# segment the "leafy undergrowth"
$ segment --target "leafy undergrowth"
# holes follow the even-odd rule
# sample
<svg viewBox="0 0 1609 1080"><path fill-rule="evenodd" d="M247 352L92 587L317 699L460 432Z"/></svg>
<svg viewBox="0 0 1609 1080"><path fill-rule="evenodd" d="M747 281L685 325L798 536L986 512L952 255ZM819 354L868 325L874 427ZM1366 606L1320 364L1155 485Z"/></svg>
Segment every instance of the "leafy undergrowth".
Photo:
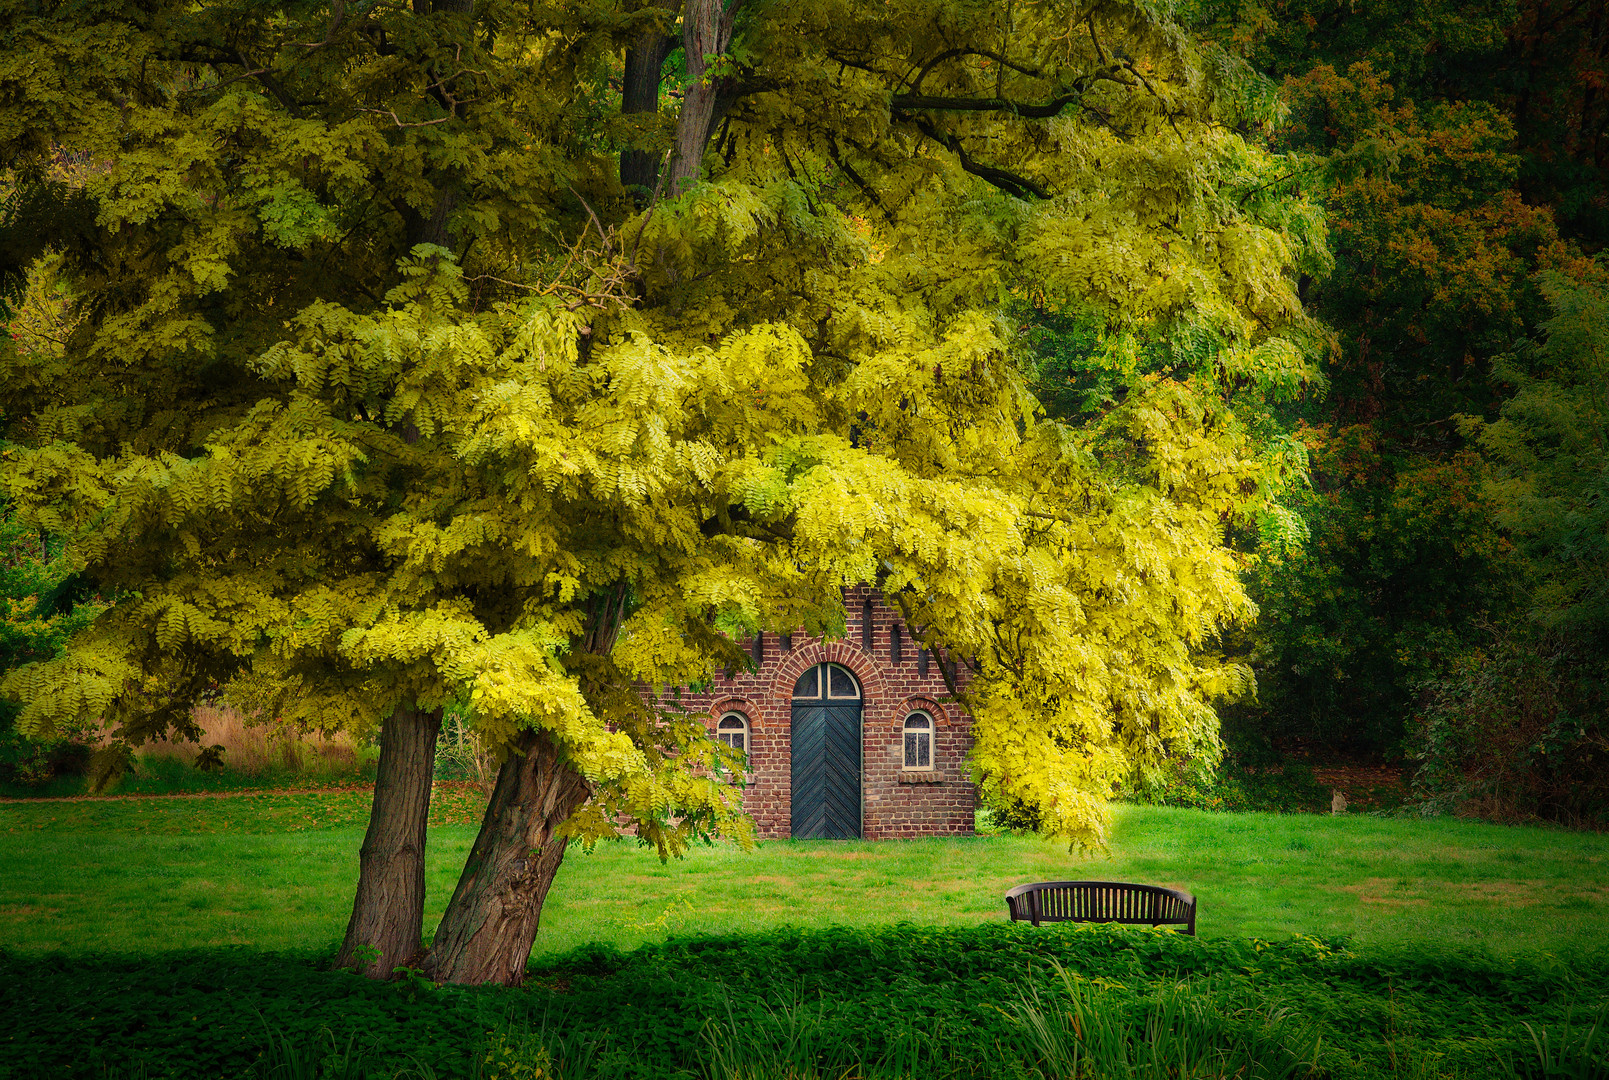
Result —
<svg viewBox="0 0 1609 1080"><path fill-rule="evenodd" d="M622 953L602 946L578 950L536 969L522 990L436 988L413 977L387 986L323 969L320 958L229 949L103 960L0 956L0 1073L22 1077L482 1077L622 1080L1055 1077L1466 1077L1543 1075L1543 1053L1562 1076L1601 1076L1608 1067L1590 1023L1609 1003L1609 963L1600 958L1510 960L1427 948L1355 951L1320 939L1205 941L1162 932L1095 926L1036 928L1011 924L939 929L906 924L872 930L782 930L744 937L687 937Z"/></svg>

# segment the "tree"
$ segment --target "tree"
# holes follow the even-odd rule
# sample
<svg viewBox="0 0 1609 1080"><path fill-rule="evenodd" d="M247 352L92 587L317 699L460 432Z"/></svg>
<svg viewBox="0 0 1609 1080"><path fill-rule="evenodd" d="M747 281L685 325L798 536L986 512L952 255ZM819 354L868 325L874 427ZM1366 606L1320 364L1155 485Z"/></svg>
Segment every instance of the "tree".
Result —
<svg viewBox="0 0 1609 1080"><path fill-rule="evenodd" d="M1609 67L1609 7L1602 0L1568 3L1557 0L1523 0L1513 22L1506 29L1504 54L1490 75L1494 94L1514 119L1518 144L1526 161L1520 185L1530 200L1553 207L1564 231L1596 251L1609 236L1609 142L1609 101L1602 92Z"/></svg>
<svg viewBox="0 0 1609 1080"><path fill-rule="evenodd" d="M1492 365L1547 315L1534 275L1541 269L1577 274L1581 263L1568 235L1585 217L1564 204L1592 201L1590 171L1560 168L1517 112L1515 88L1591 80L1590 68L1573 67L1566 42L1590 20L1589 5L1510 4L1476 0L1359 6L1327 0L1296 0L1276 7L1217 0L1191 6L1202 27L1283 85L1291 109L1275 138L1306 166L1307 180L1326 209L1337 268L1302 284L1309 310L1335 330L1337 347L1324 366L1329 395L1305 403L1299 415L1312 456L1312 491L1296 505L1312 539L1304 555L1263 564L1251 589L1263 612L1251 644L1258 657L1259 700L1226 714L1227 728L1249 742L1306 743L1318 750L1398 757L1423 684L1484 638L1482 624L1514 617L1518 566L1481 483L1481 458L1458 431L1458 414L1495 418L1505 392ZM1538 47L1542 73L1522 71L1515 44ZM1546 46L1523 29L1543 7L1550 30ZM1551 92L1532 99L1534 109L1564 106ZM1567 172L1579 186L1568 199L1558 194Z"/></svg>
<svg viewBox="0 0 1609 1080"><path fill-rule="evenodd" d="M98 607L89 598L78 595L77 582L65 570L61 545L24 527L8 510L0 510L0 673L56 655L75 632L83 628L95 615ZM23 738L14 730L16 703L0 699L0 782L39 784L62 774L81 771L87 763L88 747L77 729L59 732L64 737L42 742Z"/></svg>
<svg viewBox="0 0 1609 1080"><path fill-rule="evenodd" d="M301 5L61 9L52 23L15 13L10 46L43 59L10 75L4 161L25 177L52 140L91 152L105 168L57 203L88 200L94 223L56 234L85 317L61 361L8 365L0 389L19 463L6 480L19 509L70 534L78 567L120 600L55 660L12 676L27 731L99 716L127 743L186 726L186 707L204 684L314 726L381 729L382 761L346 957L379 976L416 953L430 730L445 702L462 697L505 759L481 829L423 968L445 982L518 982L567 843L616 835L623 821L664 856L705 835L748 835L729 776L739 763L693 717L654 706L643 688L676 688L743 661L742 632L842 626L841 585L876 580L932 646L969 663L980 776L993 797L1029 800L1055 836L1099 844L1112 784L1181 750L1215 751L1214 697L1245 688L1246 668L1212 650L1219 629L1251 615L1224 523L1255 511L1278 478L1229 404L1237 388L1303 381L1313 333L1295 297L1296 266L1323 249L1317 215L1274 182L1283 164L1232 127L1257 122L1258 82L1142 6L692 3L680 12L681 59L665 54L676 14L655 4L491 2L311 11ZM1195 344L1188 363L1153 372L1076 430L1040 415L1005 308L1028 296L1083 316L1114 344L1154 326Z"/></svg>
<svg viewBox="0 0 1609 1080"><path fill-rule="evenodd" d="M1514 818L1539 816L1575 825L1602 826L1609 818L1609 793L1604 766L1609 760L1609 727L1604 721L1609 671L1609 389L1609 300L1601 265L1594 265L1584 282L1559 274L1544 274L1539 283L1553 311L1538 337L1498 360L1496 374L1513 388L1495 421L1463 417L1463 429L1483 450L1488 468L1484 493L1517 548L1526 603L1523 615L1461 655L1448 675L1427 685L1427 704L1413 735L1422 766L1420 782L1430 796L1451 804L1474 805L1488 815Z"/></svg>
<svg viewBox="0 0 1609 1080"><path fill-rule="evenodd" d="M1609 294L1600 264L1585 284L1556 273L1543 275L1540 283L1554 313L1542 325L1543 338L1500 360L1498 375L1514 387L1497 420L1487 425L1472 417L1465 424L1499 467L1492 481L1504 523L1521 541L1534 570L1534 615L1546 625L1580 633L1599 642L1609 639L1609 506L1604 486L1609 477Z"/></svg>
<svg viewBox="0 0 1609 1080"><path fill-rule="evenodd" d="M69 560L60 539L27 527L0 496L0 674L57 655L72 636L87 625L100 609L80 578L71 573ZM71 301L54 272L54 261L47 258L32 266L19 267L0 296L0 306L7 318L7 332L17 352L61 354L65 334L71 329ZM81 771L87 763L88 741L70 737L82 734L76 729L57 732L62 738L43 741L25 739L14 728L17 705L0 697L0 782L44 783L64 771ZM10 463L10 449L0 440L0 463ZM70 167L58 162L53 171L62 176L71 175Z"/></svg>

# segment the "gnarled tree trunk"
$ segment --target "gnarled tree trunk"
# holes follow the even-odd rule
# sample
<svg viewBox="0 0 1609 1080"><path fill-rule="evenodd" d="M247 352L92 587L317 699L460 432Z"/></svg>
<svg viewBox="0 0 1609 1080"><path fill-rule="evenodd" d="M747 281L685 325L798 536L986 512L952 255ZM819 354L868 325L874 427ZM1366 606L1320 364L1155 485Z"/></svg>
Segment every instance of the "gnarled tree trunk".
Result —
<svg viewBox="0 0 1609 1080"><path fill-rule="evenodd" d="M734 1L728 8L724 0L689 0L683 15L683 44L689 81L678 118L674 155L670 166L669 189L672 197L680 194L698 178L705 149L717 123L733 103L730 75L710 75L706 58L724 54L730 44L737 12L743 4Z"/></svg>
<svg viewBox="0 0 1609 1080"><path fill-rule="evenodd" d="M455 189L455 177L449 174L436 179L437 195L433 208L427 213L405 204L400 207L406 230L407 252L423 242L453 250L457 247L456 238L449 227L451 216L458 202L458 193ZM412 0L415 16L426 17L437 14L459 14L471 16L475 14L475 0ZM438 103L450 116L463 120L468 108L467 104L449 98L443 89L444 73L436 66L428 72L435 79L431 93Z"/></svg>
<svg viewBox="0 0 1609 1080"><path fill-rule="evenodd" d="M442 709L424 710L408 704L399 708L382 724L380 757L369 822L360 855L360 874L352 916L335 966L354 969L371 978L389 979L397 968L416 961L420 951L424 897L424 855L436 741L442 721Z"/></svg>
<svg viewBox="0 0 1609 1080"><path fill-rule="evenodd" d="M503 764L480 831L421 970L430 980L448 983L521 985L536 933L543 904L565 854L566 840L554 838L555 830L577 810L591 794L590 784L567 764L556 742L544 731L526 731L516 741L512 753Z"/></svg>

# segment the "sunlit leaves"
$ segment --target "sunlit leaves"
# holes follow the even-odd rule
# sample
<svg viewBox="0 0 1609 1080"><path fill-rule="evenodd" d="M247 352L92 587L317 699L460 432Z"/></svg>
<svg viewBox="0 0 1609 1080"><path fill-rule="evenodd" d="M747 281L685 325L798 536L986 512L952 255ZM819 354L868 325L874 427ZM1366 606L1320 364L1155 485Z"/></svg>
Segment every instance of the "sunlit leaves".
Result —
<svg viewBox="0 0 1609 1080"><path fill-rule="evenodd" d="M675 691L743 658L732 637L754 630L842 629L841 587L877 583L926 645L964 664L984 790L1040 806L1050 832L1097 844L1112 784L1175 753L1214 754L1212 701L1247 689L1246 670L1213 654L1221 629L1251 616L1225 525L1265 509L1296 456L1256 440L1226 401L1237 391L1292 395L1308 380L1313 334L1294 295L1296 273L1322 266L1322 222L1282 181L1290 164L1226 124L1266 108L1248 75L1223 56L1208 67L1183 32L1148 4L1018 5L907 2L764 5L744 20L728 74L744 80L694 184L643 209L618 186L608 78L636 22L604 0L562 5L487 1L470 21L375 8L323 51L296 45L335 31L296 8L265 22L225 9L173 11L194 30L258 35L276 78L238 77L229 64L159 65L163 82L136 102L116 153L97 121L52 112L59 140L87 139L111 156L90 190L107 233L76 241L69 271L102 301L51 383L6 384L6 407L34 425L9 491L33 514L72 529L81 562L129 593L58 665L27 676L41 716L99 710L131 740L164 731L184 701L214 689L309 726L369 728L399 704L464 701L486 738L506 745L532 724L549 731L596 792L571 831L596 838L626 818L666 853L711 830L745 835L726 753L674 706ZM1014 307L1074 308L1087 321L1105 383L1081 429L1046 419L1032 393ZM161 30L127 30L127 54L157 57ZM111 59L94 77L125 91L134 71ZM414 242L438 210L450 224Z"/></svg>

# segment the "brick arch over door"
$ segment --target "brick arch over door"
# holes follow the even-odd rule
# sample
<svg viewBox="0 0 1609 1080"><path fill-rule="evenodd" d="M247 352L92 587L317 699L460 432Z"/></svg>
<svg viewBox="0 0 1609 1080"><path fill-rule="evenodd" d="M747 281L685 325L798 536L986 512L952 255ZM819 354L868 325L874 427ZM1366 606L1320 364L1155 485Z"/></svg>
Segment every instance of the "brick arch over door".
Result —
<svg viewBox="0 0 1609 1080"><path fill-rule="evenodd" d="M818 664L828 662L838 663L849 669L860 683L862 704L869 722L873 710L886 705L887 694L884 678L869 652L843 641L807 643L791 651L777 669L770 687L771 700L783 703L791 701L795 684L804 671Z"/></svg>

